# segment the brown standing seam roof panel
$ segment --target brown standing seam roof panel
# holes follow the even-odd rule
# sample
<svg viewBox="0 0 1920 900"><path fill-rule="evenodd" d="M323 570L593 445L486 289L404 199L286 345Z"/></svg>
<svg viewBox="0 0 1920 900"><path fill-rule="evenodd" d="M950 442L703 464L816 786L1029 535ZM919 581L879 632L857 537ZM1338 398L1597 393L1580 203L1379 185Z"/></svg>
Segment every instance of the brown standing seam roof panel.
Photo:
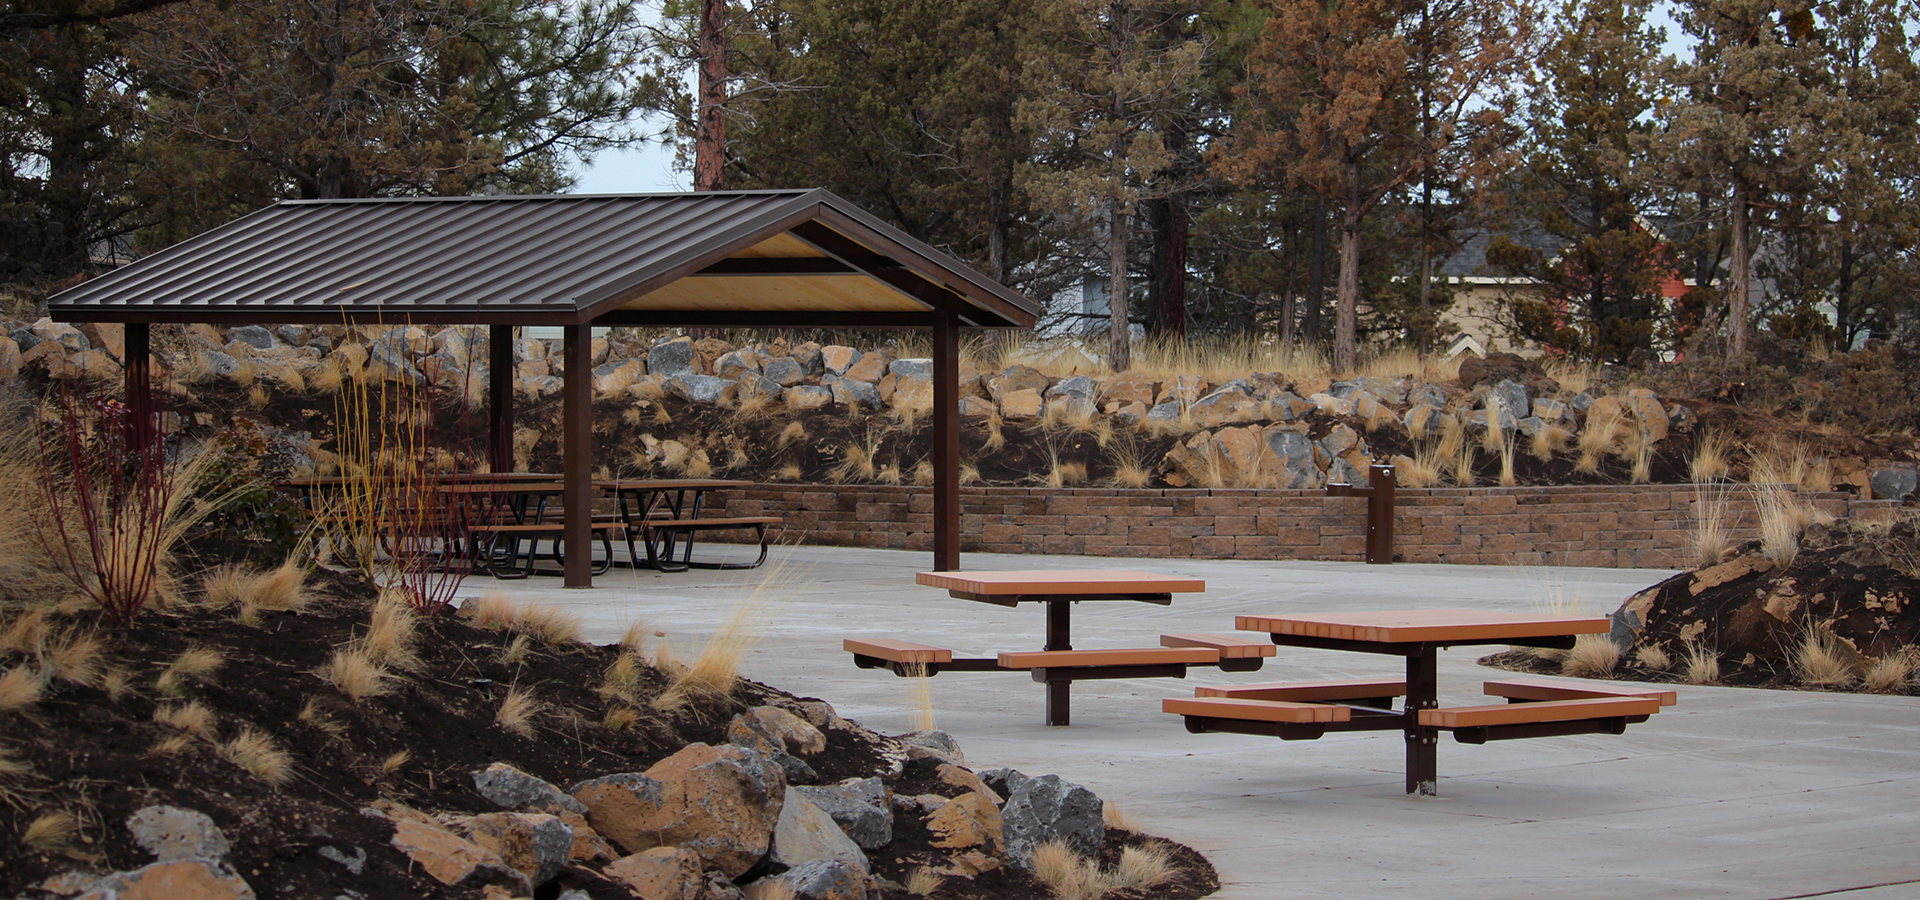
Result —
<svg viewBox="0 0 1920 900"><path fill-rule="evenodd" d="M625 307L712 321L716 315L753 312L922 314L936 308L952 309L968 325L1031 327L1038 308L1031 302L823 190L628 195L509 196L281 202L62 293L48 301L56 320L243 323L280 321L405 320L441 323L582 324ZM770 251L847 262L839 272L683 278L724 259L767 257Z"/></svg>

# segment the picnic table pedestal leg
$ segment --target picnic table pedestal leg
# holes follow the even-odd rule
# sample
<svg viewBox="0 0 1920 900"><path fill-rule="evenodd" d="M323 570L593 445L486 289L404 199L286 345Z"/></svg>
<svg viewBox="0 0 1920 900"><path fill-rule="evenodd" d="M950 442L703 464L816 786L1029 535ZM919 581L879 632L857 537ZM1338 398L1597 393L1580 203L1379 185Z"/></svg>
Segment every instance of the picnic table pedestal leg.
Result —
<svg viewBox="0 0 1920 900"><path fill-rule="evenodd" d="M1073 649L1070 642L1070 600L1047 600L1046 642L1043 649L1049 651L1064 651ZM1070 724L1070 681L1048 679L1045 683L1046 697L1045 712L1047 726L1066 726Z"/></svg>
<svg viewBox="0 0 1920 900"><path fill-rule="evenodd" d="M1411 648L1406 658L1405 738L1406 742L1406 791L1409 795L1434 796L1437 792L1437 729L1419 725L1419 710L1438 708L1437 689L1437 649L1425 644Z"/></svg>

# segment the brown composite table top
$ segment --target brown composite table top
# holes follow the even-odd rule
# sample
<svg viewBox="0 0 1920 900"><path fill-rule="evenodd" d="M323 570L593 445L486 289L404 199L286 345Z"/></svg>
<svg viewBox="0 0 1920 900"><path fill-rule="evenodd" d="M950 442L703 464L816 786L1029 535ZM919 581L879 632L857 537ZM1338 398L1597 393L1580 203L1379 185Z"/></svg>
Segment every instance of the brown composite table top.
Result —
<svg viewBox="0 0 1920 900"><path fill-rule="evenodd" d="M1026 596L1041 600L1046 595L1108 595L1180 593L1205 591L1205 580L1128 570L1069 570L1065 571L1018 571L920 572L915 575L918 584L971 595L988 596Z"/></svg>
<svg viewBox="0 0 1920 900"><path fill-rule="evenodd" d="M654 490L702 490L749 486L755 483L748 480L724 479L611 479L593 481L594 486L602 490L619 491Z"/></svg>
<svg viewBox="0 0 1920 900"><path fill-rule="evenodd" d="M1609 618L1573 617L1542 614L1462 609L1425 609L1421 610L1302 614L1270 616L1254 615L1236 616L1236 629L1311 638L1382 643L1454 642L1497 642L1514 639L1604 633L1610 630Z"/></svg>

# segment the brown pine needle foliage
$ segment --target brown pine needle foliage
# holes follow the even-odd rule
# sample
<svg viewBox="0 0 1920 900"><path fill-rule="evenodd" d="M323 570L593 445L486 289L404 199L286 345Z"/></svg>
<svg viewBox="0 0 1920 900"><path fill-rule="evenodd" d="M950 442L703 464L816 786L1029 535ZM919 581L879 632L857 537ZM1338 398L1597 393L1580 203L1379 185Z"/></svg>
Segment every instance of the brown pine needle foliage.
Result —
<svg viewBox="0 0 1920 900"><path fill-rule="evenodd" d="M26 708L38 702L42 694L41 680L26 665L19 665L8 670L4 675L0 675L0 714L12 713Z"/></svg>
<svg viewBox="0 0 1920 900"><path fill-rule="evenodd" d="M280 749L269 734L248 727L230 741L220 746L220 754L230 762L272 785L282 785L292 774L292 756Z"/></svg>
<svg viewBox="0 0 1920 900"><path fill-rule="evenodd" d="M385 694L388 689L385 681L392 676L365 648L355 647L336 651L325 666L317 673L324 680L333 685L355 703Z"/></svg>
<svg viewBox="0 0 1920 900"><path fill-rule="evenodd" d="M1586 634L1575 637L1575 645L1562 662L1561 674L1573 677L1599 678L1609 676L1617 666L1620 659L1620 649L1607 634Z"/></svg>
<svg viewBox="0 0 1920 900"><path fill-rule="evenodd" d="M64 811L54 811L39 815L30 822L21 837L22 843L40 852L53 853L63 852L71 849L71 843L80 828L77 819Z"/></svg>
<svg viewBox="0 0 1920 900"><path fill-rule="evenodd" d="M496 714L495 722L508 731L520 736L529 738L533 736L533 722L544 706L534 695L530 689L514 686L509 690Z"/></svg>

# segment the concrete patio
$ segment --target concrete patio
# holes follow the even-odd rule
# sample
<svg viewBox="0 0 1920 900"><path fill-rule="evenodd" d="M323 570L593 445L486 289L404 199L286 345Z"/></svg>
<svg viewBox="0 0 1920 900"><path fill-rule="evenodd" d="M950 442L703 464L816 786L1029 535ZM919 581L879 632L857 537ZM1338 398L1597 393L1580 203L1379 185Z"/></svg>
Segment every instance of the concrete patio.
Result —
<svg viewBox="0 0 1920 900"><path fill-rule="evenodd" d="M1083 683L1075 687L1072 727L1042 726L1042 688L1019 673L949 673L930 680L937 725L957 737L974 768L1010 766L1032 774L1057 773L1118 804L1146 830L1196 846L1219 868L1222 898L1330 897L1501 898L1780 898L1839 896L1868 900L1920 897L1920 698L1680 686L1679 704L1618 736L1577 736L1468 746L1441 739L1439 798L1411 799L1402 792L1403 743L1397 734L1333 735L1312 743L1223 734L1190 735L1158 706L1162 697L1190 694L1193 684L1402 675L1399 658L1285 648L1258 674L1196 670L1187 678ZM661 631L685 660L744 603L765 626L744 665L745 675L795 693L828 699L843 715L888 734L910 730L913 680L855 667L839 643L847 635L892 635L946 645L967 656L1040 647L1043 624L1039 608L1009 609L959 600L914 584L913 574L930 566L927 552L791 547L760 570L669 574L615 569L590 589L564 590L556 577L510 582L471 578L462 596L494 590L563 604L583 618L590 641L614 642L636 618ZM1075 647L1153 646L1163 631L1230 631L1235 613L1448 607L1528 611L1554 595L1596 616L1671 573L1657 570L1555 569L1273 561L1139 560L967 554L967 570L1133 568L1206 579L1205 594L1175 595L1174 605L1078 604L1074 616ZM1439 657L1443 704L1485 704L1479 683L1497 673L1473 662L1484 650L1462 647Z"/></svg>

